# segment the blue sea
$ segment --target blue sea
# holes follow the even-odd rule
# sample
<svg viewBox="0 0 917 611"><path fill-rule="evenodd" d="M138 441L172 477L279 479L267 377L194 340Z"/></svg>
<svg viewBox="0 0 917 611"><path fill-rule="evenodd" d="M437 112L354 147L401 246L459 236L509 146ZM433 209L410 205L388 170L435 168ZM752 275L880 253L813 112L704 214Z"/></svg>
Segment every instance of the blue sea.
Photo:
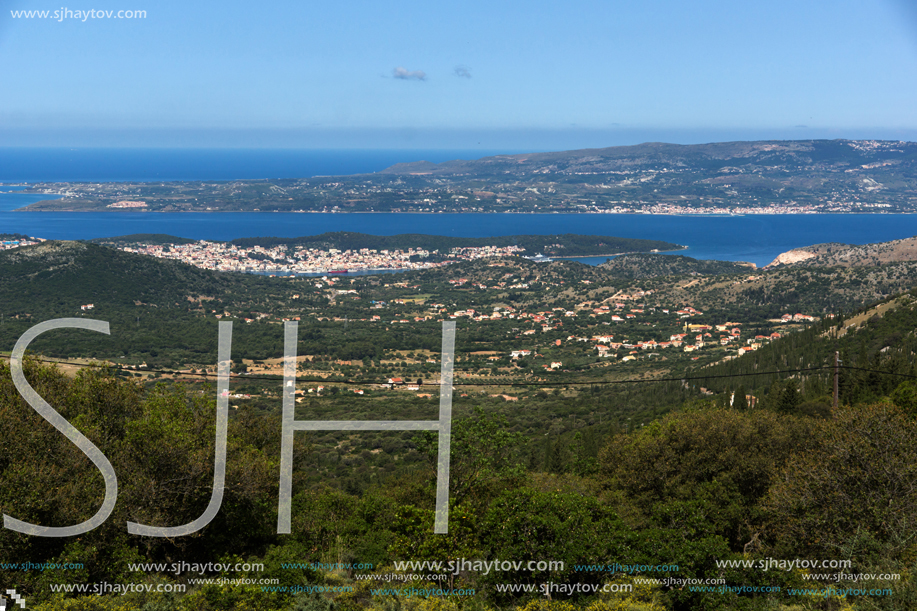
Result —
<svg viewBox="0 0 917 611"><path fill-rule="evenodd" d="M188 149L28 148L0 147L0 183L69 182L90 182L259 179L270 178L302 178L316 176L358 174L380 171L397 163L423 160L437 163L457 159L478 159L485 156L527 152L522 150L384 149L350 150L288 149Z"/></svg>
<svg viewBox="0 0 917 611"><path fill-rule="evenodd" d="M352 231L380 235L411 233L473 237L508 235L576 233L662 240L690 247L678 253L696 258L751 262L763 267L782 252L807 245L829 242L864 244L917 236L917 215L765 215L702 217L698 216L547 214L199 213L136 213L114 212L82 213L25 213L12 211L47 196L23 194L8 186L0 188L0 233L20 233L48 239L85 239L141 233L163 233L186 238L219 240L263 236L296 237L334 231ZM377 171L396 163L424 159L436 162L457 158L474 159L499 151L193 151L125 151L83 150L70 153L60 149L36 149L28 150L0 149L0 181L11 182L39 181L208 180L360 173ZM606 261L605 257L578 259L591 265Z"/></svg>

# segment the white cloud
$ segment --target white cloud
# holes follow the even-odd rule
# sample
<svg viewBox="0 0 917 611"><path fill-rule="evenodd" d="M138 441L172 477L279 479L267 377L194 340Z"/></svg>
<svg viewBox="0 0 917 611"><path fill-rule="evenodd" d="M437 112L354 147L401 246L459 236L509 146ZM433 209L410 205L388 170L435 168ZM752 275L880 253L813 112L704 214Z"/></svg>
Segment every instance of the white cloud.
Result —
<svg viewBox="0 0 917 611"><path fill-rule="evenodd" d="M408 70L402 67L395 67L392 72L393 78L405 80L414 80L425 81L427 77L425 72L421 70Z"/></svg>

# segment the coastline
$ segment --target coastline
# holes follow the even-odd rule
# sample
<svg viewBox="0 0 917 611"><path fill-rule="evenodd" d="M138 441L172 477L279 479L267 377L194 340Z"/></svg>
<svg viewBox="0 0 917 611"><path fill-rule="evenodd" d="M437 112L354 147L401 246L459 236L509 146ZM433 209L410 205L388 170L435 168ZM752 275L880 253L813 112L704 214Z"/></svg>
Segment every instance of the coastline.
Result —
<svg viewBox="0 0 917 611"><path fill-rule="evenodd" d="M268 211L256 210L159 210L120 208L90 209L59 208L53 209L29 209L33 205L53 200L43 200L20 208L9 210L9 212L48 213L96 213L153 214L232 214L237 213L256 214L326 214L345 215L364 214L397 215L402 214L411 215L439 216L444 214L467 215L475 214L500 215L541 215L545 216L556 215L635 216L652 216L686 218L729 218L752 217L788 216L845 215L869 215L874 216L905 215L917 215L917 210L900 212L894 211L862 211L852 210L848 211L768 212L751 212L730 214L718 213L673 213L636 211L624 212L602 211L555 211L551 212L531 211L440 211L433 212L421 211L383 211L367 210L363 211L319 210L272 210Z"/></svg>
<svg viewBox="0 0 917 611"><path fill-rule="evenodd" d="M605 254L571 255L559 256L552 256L546 257L552 260L559 259L575 259L588 258L611 257L633 254L663 254L680 252L691 249L689 246L682 246L682 248L676 250L656 251L635 251Z"/></svg>
<svg viewBox="0 0 917 611"><path fill-rule="evenodd" d="M419 234L479 238L491 236L572 234L579 235L599 234L632 239L653 239L681 245L689 244L691 249L671 252L701 260L750 261L762 267L783 252L804 246L833 242L854 244L877 243L912 237L917 233L914 214L844 214L741 216L731 217L644 215L520 214L511 216L476 213L448 214L371 213L309 214L230 214L214 215L198 213L174 214L76 214L68 212L42 214L16 213L0 210L0 220L6 232L59 240L81 240L147 233L171 235L185 239L223 241L256 236L295 237L342 231L376 235ZM546 244L531 244L535 253ZM617 256L621 251L602 251Z"/></svg>
<svg viewBox="0 0 917 611"><path fill-rule="evenodd" d="M266 210L252 209L246 210L182 209L166 210L143 207L110 207L88 200L76 200L73 206L66 201L64 194L41 192L29 193L18 187L0 185L0 195L10 198L23 197L34 198L40 196L46 198L36 201L30 201L23 206L7 209L8 212L45 213L107 213L210 214L229 214L233 213L343 215L411 215L433 217L444 215L515 215L519 216L580 215L594 215L614 218L657 217L722 219L748 217L769 218L787 216L799 217L821 215L917 215L917 210L895 211L884 209L854 210L811 210L770 208L728 211L721 209L714 212L689 212L682 209L676 212L635 209L618 210L610 209L598 210L594 209L550 210L466 210L459 209L431 211L415 210Z"/></svg>

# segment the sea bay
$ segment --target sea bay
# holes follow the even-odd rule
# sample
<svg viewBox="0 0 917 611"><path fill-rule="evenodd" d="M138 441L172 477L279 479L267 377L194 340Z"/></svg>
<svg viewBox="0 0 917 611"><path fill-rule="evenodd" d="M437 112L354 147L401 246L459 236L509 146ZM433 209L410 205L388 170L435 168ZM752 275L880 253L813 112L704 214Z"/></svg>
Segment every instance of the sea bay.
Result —
<svg viewBox="0 0 917 611"><path fill-rule="evenodd" d="M127 181L148 182L173 181L301 178L314 176L347 175L376 172L398 163L424 160L436 163L456 159L476 159L490 155L525 151L477 149L279 149L244 148L209 149L191 148L32 148L0 147L0 183L71 182L116 182Z"/></svg>
<svg viewBox="0 0 917 611"><path fill-rule="evenodd" d="M760 266L769 263L781 252L816 243L836 242L864 244L917 236L917 215L881 214L759 215L736 216L679 216L632 214L491 214L279 213L244 212L230 213L54 212L17 212L13 210L52 196L22 193L8 184L0 187L0 233L21 233L48 239L87 239L139 233L162 233L186 238L218 240L263 236L294 237L336 231L350 231L381 235L416 233L470 237L531 234L542 235L573 233L664 240L690 247L678 253L696 258L752 262ZM435 162L458 158L475 159L498 151L474 150L345 150L229 149L24 149L0 148L0 181L28 182L64 180L94 181L223 180L245 177L293 177L378 171L394 163L424 159ZM605 256L579 259L592 265L605 261Z"/></svg>
<svg viewBox="0 0 917 611"><path fill-rule="evenodd" d="M159 233L194 239L220 240L264 236L292 237L338 231L348 231L382 235L413 233L469 237L534 234L547 236L563 233L591 234L662 240L688 246L681 254L695 258L753 262L759 266L766 265L782 252L807 245L830 242L861 244L901 239L917 235L917 215L865 214L702 216L586 214L410 214L336 213L246 213L15 212L9 198L34 197L23 194L3 194L4 209L0 208L0 233L20 233L47 239L75 240L143 233ZM605 257L590 257L581 261L591 264L603 262Z"/></svg>

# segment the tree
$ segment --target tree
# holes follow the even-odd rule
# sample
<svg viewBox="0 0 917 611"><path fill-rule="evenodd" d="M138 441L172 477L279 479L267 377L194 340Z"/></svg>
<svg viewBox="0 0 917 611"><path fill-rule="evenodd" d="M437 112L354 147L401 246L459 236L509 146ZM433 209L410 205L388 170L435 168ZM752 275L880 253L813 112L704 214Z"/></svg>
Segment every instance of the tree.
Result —
<svg viewBox="0 0 917 611"><path fill-rule="evenodd" d="M777 410L782 413L787 414L793 414L797 413L800 403L800 395L797 381L792 379L786 381L781 392Z"/></svg>
<svg viewBox="0 0 917 611"><path fill-rule="evenodd" d="M450 481L450 497L454 503L459 504L468 499L478 503L484 502L511 482L518 482L524 474L524 459L520 451L523 439L523 434L509 432L506 417L487 414L481 407L475 407L471 417L455 421L452 428L451 440ZM437 437L435 433L415 437L419 450L426 453L431 466L435 469L437 464Z"/></svg>
<svg viewBox="0 0 917 611"><path fill-rule="evenodd" d="M490 506L482 523L482 543L490 558L520 561L562 561L564 569L548 570L546 562L540 569L536 563L530 570L494 572L490 576L492 581L509 581L531 583L540 583L548 579L561 582L574 579L581 582L599 583L608 576L602 572L574 572L575 564L591 564L597 559L617 557L627 549L625 542L627 529L612 510L600 504L597 499L576 494L537 491L525 488L503 492Z"/></svg>
<svg viewBox="0 0 917 611"><path fill-rule="evenodd" d="M700 408L670 415L645 427L635 434L615 436L599 455L599 463L607 485L626 494L635 511L644 515L647 521L661 526L673 523L664 510L673 503L703 503L714 533L725 537L737 552L750 539L764 518L756 506L766 493L772 479L793 453L807 447L812 441L810 420L777 415L767 410L747 410L743 412L711 408Z"/></svg>
<svg viewBox="0 0 917 611"><path fill-rule="evenodd" d="M816 432L823 445L822 451L803 453L789 461L782 470L766 500L766 506L773 516L772 529L783 547L796 553L835 554L857 537L857 533L866 533L880 545L880 556L895 558L912 553L914 532L917 528L917 448L914 443L917 433L917 424L896 406L885 403L864 406L840 408L835 419L819 422Z"/></svg>
<svg viewBox="0 0 917 611"><path fill-rule="evenodd" d="M118 477L118 500L112 515L97 528L76 538L25 537L4 528L0 533L0 558L26 557L35 562L83 562L87 568L66 578L113 582L131 578L127 564L145 559L156 562L179 556L192 562L228 553L246 554L261 547L272 534L272 504L263 501L276 487L276 471L262 451L239 439L239 426L231 421L227 441L226 489L219 513L210 525L192 537L170 539L130 537L125 528L127 520L157 526L182 525L200 516L209 501L213 484L215 403L211 398L188 392L183 387L161 385L144 396L143 388L100 369L83 369L71 380L58 370L26 357L24 367L27 380L44 399L97 446L110 461ZM52 526L76 525L96 513L104 493L103 477L84 454L26 404L13 386L8 367L0 366L0 477L0 504L9 515L30 523ZM16 579L32 597L38 592L48 593L47 581L54 578L52 571Z"/></svg>
<svg viewBox="0 0 917 611"><path fill-rule="evenodd" d="M917 416L917 385L909 381L904 381L891 393L890 397L894 403L911 416Z"/></svg>

